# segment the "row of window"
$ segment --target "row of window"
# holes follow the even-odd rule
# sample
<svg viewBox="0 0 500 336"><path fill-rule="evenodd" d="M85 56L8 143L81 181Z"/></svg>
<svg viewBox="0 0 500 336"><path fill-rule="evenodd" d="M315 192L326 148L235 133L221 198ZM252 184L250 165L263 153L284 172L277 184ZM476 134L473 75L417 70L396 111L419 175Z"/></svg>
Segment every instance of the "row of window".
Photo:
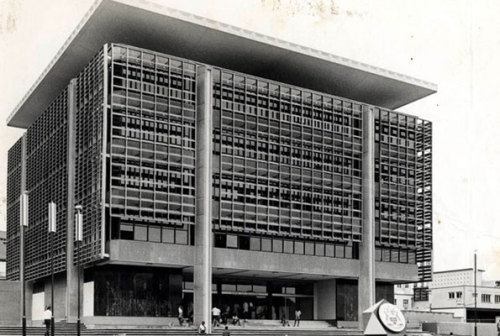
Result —
<svg viewBox="0 0 500 336"><path fill-rule="evenodd" d="M359 247L358 243L330 243L288 239L278 237L256 236L250 236L241 234L219 233L214 233L214 246L221 248L228 248L257 251L295 254L342 258L355 259L359 259Z"/></svg>
<svg viewBox="0 0 500 336"><path fill-rule="evenodd" d="M267 80L260 80L255 78L227 72L216 69L214 72L214 93L219 96L221 95L221 88L230 92L234 92L234 95L238 95L240 100L245 93L256 94L267 96L271 99L274 98L284 101L289 101L307 106L311 106L320 110L343 112L347 114L353 114L354 116L361 117L362 111L362 107L360 104L351 102L346 100L341 100L331 96L322 95L302 90L297 88L270 82Z"/></svg>
<svg viewBox="0 0 500 336"><path fill-rule="evenodd" d="M461 299L463 295L462 296L462 291L459 291L455 292L448 292L448 298L451 299ZM484 303L491 303L491 294L481 294L481 302ZM494 295L494 302L496 303L500 303L500 295Z"/></svg>

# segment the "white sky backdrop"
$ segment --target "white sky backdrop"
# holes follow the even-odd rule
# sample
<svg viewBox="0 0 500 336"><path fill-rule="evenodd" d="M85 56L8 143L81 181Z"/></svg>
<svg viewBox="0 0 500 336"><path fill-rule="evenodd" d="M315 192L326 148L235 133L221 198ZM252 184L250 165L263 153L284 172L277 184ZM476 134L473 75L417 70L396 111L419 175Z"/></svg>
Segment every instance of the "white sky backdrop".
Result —
<svg viewBox="0 0 500 336"><path fill-rule="evenodd" d="M403 0L236 0L202 1L150 0L158 3L278 38L433 82L438 84L438 93L399 110L433 121L434 227L434 270L472 267L474 249L478 252L479 267L486 269L485 279L500 279L500 120L498 102L500 95L500 1L492 0L423 0L419 1ZM71 33L94 0L0 0L0 229L5 229L7 151L22 133L22 129L6 128L5 120Z"/></svg>

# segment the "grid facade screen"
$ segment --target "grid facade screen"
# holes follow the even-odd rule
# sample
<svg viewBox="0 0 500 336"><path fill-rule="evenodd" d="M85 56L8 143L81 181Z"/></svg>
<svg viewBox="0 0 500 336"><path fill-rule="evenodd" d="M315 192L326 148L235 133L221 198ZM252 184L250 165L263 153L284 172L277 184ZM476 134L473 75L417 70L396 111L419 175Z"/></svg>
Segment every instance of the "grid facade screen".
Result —
<svg viewBox="0 0 500 336"><path fill-rule="evenodd" d="M76 79L76 105L75 122L76 126L75 137L76 156L75 171L75 204L81 205L83 210L83 242L79 251L80 262L87 263L101 259L102 251L102 226L103 217L102 213L103 167L105 163L103 159L103 143L105 139L104 112L103 108L106 104L104 93L106 85L104 78L104 52L101 50L83 70Z"/></svg>
<svg viewBox="0 0 500 336"><path fill-rule="evenodd" d="M370 106L346 99L217 68L211 68L212 80L212 215L215 247L357 259L363 224L362 169L364 141L374 141L375 225L376 260L417 264L420 280L430 280L432 240L432 127L430 122L392 111L375 108L374 139L365 139L363 132ZM30 193L29 228L26 232L27 280L47 276L50 269L48 263L47 205L51 200L57 203L56 272L65 270L68 179L68 129L74 126L75 160L74 202L83 207L84 235L80 256L82 262L87 264L102 260L109 239L126 239L173 244L194 245L196 183L195 178L197 66L195 62L120 44L111 44L104 47L74 80L74 125L68 125L69 92L66 88L27 131L24 154L22 138L9 151L7 196L8 240L8 279L19 278L19 198L23 171L22 156L26 156L26 190Z"/></svg>
<svg viewBox="0 0 500 336"><path fill-rule="evenodd" d="M419 263L420 272L428 267L430 276L430 253L432 246L432 214L431 137L431 122L391 111L375 109L375 241L378 248L377 256L380 261L386 261L408 263Z"/></svg>
<svg viewBox="0 0 500 336"><path fill-rule="evenodd" d="M30 280L50 275L50 253L53 247L54 257L54 269L56 273L65 270L66 254L66 231L67 213L66 209L67 181L67 115L68 111L67 100L68 92L65 88L27 131L25 135L26 145L23 149L21 138L9 152L9 159L8 172L9 176L8 189L8 255L7 276L9 280L19 280L19 261L20 245L19 232L20 218L19 199L21 192L21 178L23 150L26 158L26 183L25 187L28 194L28 225L25 231L25 280ZM48 231L48 202L55 202L57 206L57 230L52 246Z"/></svg>
<svg viewBox="0 0 500 336"><path fill-rule="evenodd" d="M157 241L187 244L193 231L190 227L195 224L195 121L196 83L195 64L151 52L124 46L112 45L111 80L112 85L111 94L110 141L111 149L110 196L112 232L112 238Z"/></svg>
<svg viewBox="0 0 500 336"><path fill-rule="evenodd" d="M213 207L212 211L214 230L315 239L350 242L361 240L362 229L361 220L362 199L361 195L362 117L362 105L341 99L222 70L213 70Z"/></svg>
<svg viewBox="0 0 500 336"><path fill-rule="evenodd" d="M6 255L7 259L6 270L8 280L19 280L20 244L20 205L19 199L21 192L22 164L23 138L21 138L8 150L7 179L7 248Z"/></svg>

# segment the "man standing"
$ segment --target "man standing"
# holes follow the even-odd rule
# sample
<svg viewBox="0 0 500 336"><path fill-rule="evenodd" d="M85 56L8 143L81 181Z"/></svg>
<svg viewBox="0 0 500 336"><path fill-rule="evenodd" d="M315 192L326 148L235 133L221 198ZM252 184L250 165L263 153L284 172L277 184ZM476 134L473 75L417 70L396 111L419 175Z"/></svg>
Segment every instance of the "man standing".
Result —
<svg viewBox="0 0 500 336"><path fill-rule="evenodd" d="M178 315L179 325L182 326L183 326L183 320L184 322L183 315L183 310L181 305L179 305L178 308Z"/></svg>
<svg viewBox="0 0 500 336"><path fill-rule="evenodd" d="M45 311L44 312L43 317L44 315L44 323L46 327L46 329L45 336L49 336L50 335L51 319L52 317L51 306L47 306Z"/></svg>
<svg viewBox="0 0 500 336"><path fill-rule="evenodd" d="M295 312L295 316L294 327L296 326L298 327L300 323L301 314L301 310L298 308L296 308Z"/></svg>
<svg viewBox="0 0 500 336"><path fill-rule="evenodd" d="M212 316L213 318L212 323L214 327L216 326L218 327L220 323L220 316L221 310L215 306L212 309Z"/></svg>

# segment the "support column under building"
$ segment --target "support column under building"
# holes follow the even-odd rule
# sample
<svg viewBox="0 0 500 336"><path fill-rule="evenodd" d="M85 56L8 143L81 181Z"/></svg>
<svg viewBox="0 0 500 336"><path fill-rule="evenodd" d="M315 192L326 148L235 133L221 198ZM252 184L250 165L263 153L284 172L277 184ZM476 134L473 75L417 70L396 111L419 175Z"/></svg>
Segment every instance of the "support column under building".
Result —
<svg viewBox="0 0 500 336"><path fill-rule="evenodd" d="M374 156L374 112L372 107L365 107L363 110L363 155L362 159L363 165L362 169L363 209L363 231L359 254L360 262L360 274L358 282L358 320L360 328L363 328L362 313L375 303L375 265L374 212L375 201L374 174L374 167L375 163Z"/></svg>
<svg viewBox="0 0 500 336"><path fill-rule="evenodd" d="M197 94L196 125L196 211L195 244L194 279L194 321L195 325L199 325L204 320L207 327L207 332L211 334L212 276L212 227L211 204L212 166L211 168L212 146L212 86L211 69L204 66L198 66L197 71L197 77L196 90Z"/></svg>
<svg viewBox="0 0 500 336"><path fill-rule="evenodd" d="M68 149L67 154L67 171L68 185L66 205L67 210L66 243L66 296L66 320L69 322L76 322L77 318L77 270L74 264L74 244L75 240L74 229L74 210L75 166L76 154L75 142L76 124L75 120L76 110L76 79L72 79L68 87L67 116L67 125L68 129L67 136Z"/></svg>
<svg viewBox="0 0 500 336"><path fill-rule="evenodd" d="M27 305L26 295L25 268L26 263L25 258L26 258L25 249L25 234L29 223L25 223L29 218L28 213L23 213L24 209L29 212L29 203L26 207L20 206L20 224L19 228L20 240L20 252L19 273L19 277L21 288L21 309L20 313L21 321L20 321L22 328L27 319L27 314L28 310L31 310L31 306ZM24 133L21 141L21 171L20 194L20 203L23 203L23 196L26 192L26 166L27 158L26 154L27 142L27 133Z"/></svg>

